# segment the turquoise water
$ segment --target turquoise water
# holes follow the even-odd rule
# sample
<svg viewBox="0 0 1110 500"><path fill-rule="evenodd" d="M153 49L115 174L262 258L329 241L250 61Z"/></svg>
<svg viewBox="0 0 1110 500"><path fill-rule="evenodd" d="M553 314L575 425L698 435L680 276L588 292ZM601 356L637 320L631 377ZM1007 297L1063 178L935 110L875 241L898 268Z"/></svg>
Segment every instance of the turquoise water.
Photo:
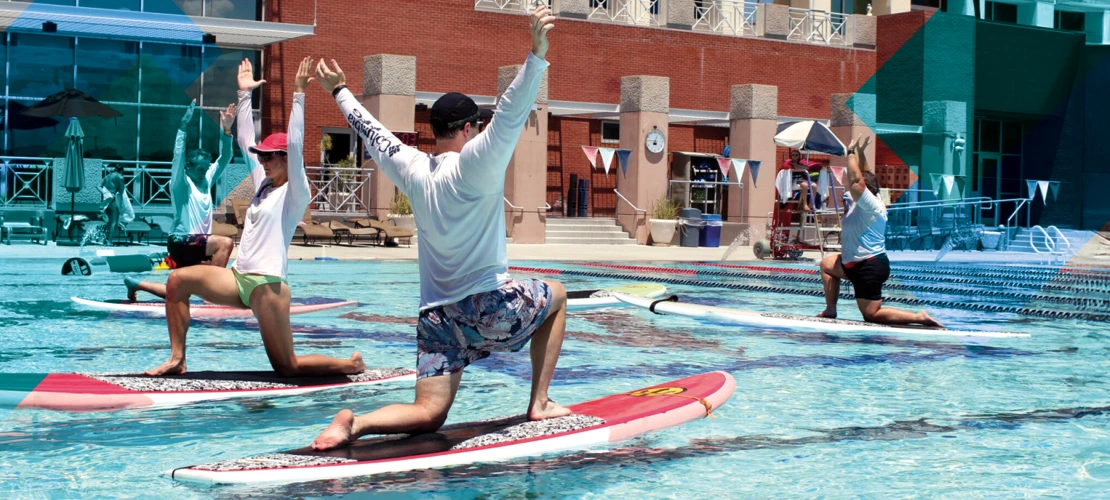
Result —
<svg viewBox="0 0 1110 500"><path fill-rule="evenodd" d="M1026 496L1106 497L1110 487L1110 344L1104 323L1036 318L932 307L929 312L952 327L1028 332L1034 337L968 345L936 338L806 332L719 325L619 309L572 316L551 396L567 405L711 370L727 370L737 378L737 392L715 416L610 447L503 463L286 486L201 486L173 482L160 474L171 468L305 446L342 407L366 412L394 402L412 402L412 386L404 383L366 389L326 391L307 396L205 403L177 409L74 414L0 409L0 498L350 497L384 492L395 498L641 497L1011 497ZM164 322L81 310L70 304L71 294L96 299L122 298L121 276L104 273L80 278L59 276L60 261L3 259L0 268L0 372L137 371L157 365L169 354ZM417 266L412 262L290 262L290 278L296 298L359 300L363 305L346 315L320 314L292 318L298 351L344 356L357 349L371 366L415 366L415 330L408 322L418 306ZM469 368L448 423L519 413L527 401L530 369L526 353L496 355ZM269 368L253 323L195 323L188 337L190 370ZM701 286L668 285L686 301L767 311L815 313L824 305L819 297L737 291ZM975 290L1029 290L1029 279L1012 278L984 287L950 285L950 290L915 294L923 298L1016 305L1022 300L977 298ZM628 280L562 276L569 290L611 286ZM1110 300L1110 285L1081 285L1070 295ZM599 271L581 265L517 262L521 266ZM859 318L853 303L841 302L841 317ZM1036 307L1069 310L1075 307L1024 301ZM813 284L783 283L783 288L816 289Z"/></svg>

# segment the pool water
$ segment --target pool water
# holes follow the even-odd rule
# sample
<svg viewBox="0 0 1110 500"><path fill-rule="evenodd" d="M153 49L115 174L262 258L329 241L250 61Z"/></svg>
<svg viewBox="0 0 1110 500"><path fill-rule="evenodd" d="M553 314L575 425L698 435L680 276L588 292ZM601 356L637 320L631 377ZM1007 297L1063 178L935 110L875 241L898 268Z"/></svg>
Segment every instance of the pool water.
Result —
<svg viewBox="0 0 1110 500"><path fill-rule="evenodd" d="M1105 497L1110 489L1110 344L1106 324L934 307L929 312L952 328L1027 332L1033 337L965 344L952 339L741 327L654 315L644 310L615 309L572 315L551 395L563 404L572 404L712 370L725 370L736 376L737 391L715 416L611 446L502 463L281 486L202 486L174 482L160 474L172 468L306 446L343 407L363 412L413 398L411 383L321 392L304 396L202 403L175 409L94 413L70 413L0 409L0 498L345 497L388 492L390 497L474 498L569 497L626 498L705 497L997 497L1036 496ZM123 298L122 276L106 273L85 277L60 277L56 260L2 259L0 267L0 373L139 371L160 364L169 354L164 321L77 309L68 298L73 295L96 299ZM354 310L293 317L297 351L343 356L359 350L370 367L415 367L415 329L412 322L419 300L416 262L293 262L288 267L295 299L353 299L362 304ZM530 367L526 353L496 354L469 367L448 423L521 413L528 399ZM190 370L269 369L254 323L227 321L194 324L187 339ZM763 311L815 313L824 306L821 297L729 290L702 285L667 285L685 301ZM993 285L956 286L914 297L1020 306L1017 299L976 297L976 290L1036 290L1023 278L999 278ZM516 274L560 279L572 290L627 284L630 279ZM1110 299L1109 283L1077 286L1070 296ZM585 271L598 269L576 264L513 262L521 266ZM859 319L854 303L841 301L841 317ZM1068 310L1075 306L1024 301L1032 307ZM817 289L813 283L779 283L783 288ZM607 271L649 280L651 272ZM901 282L913 283L914 273L896 270ZM978 272L971 266L951 271L954 277ZM698 269L677 264L650 264L663 269ZM737 277L698 277L702 281L730 282Z"/></svg>

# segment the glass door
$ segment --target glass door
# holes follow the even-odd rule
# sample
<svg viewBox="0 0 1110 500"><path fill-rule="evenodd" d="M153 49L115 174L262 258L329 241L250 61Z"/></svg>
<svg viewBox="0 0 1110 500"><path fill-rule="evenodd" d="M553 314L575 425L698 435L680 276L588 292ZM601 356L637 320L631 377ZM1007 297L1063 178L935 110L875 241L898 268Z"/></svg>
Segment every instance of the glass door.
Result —
<svg viewBox="0 0 1110 500"><path fill-rule="evenodd" d="M1000 199L1000 154L980 153L977 155L978 161L977 167L978 173L977 185L978 184L980 195L996 200ZM1000 213L997 205L992 205L990 210L982 210L982 223L987 226L998 226Z"/></svg>

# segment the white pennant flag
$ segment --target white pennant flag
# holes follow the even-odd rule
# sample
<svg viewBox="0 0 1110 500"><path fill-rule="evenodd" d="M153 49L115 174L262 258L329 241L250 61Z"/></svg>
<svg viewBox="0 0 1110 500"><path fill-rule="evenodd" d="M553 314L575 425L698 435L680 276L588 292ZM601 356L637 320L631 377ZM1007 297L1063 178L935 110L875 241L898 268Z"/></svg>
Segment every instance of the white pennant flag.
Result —
<svg viewBox="0 0 1110 500"><path fill-rule="evenodd" d="M931 173L931 183L933 187L933 191L935 196L940 197L939 192L940 194L940 174Z"/></svg>
<svg viewBox="0 0 1110 500"><path fill-rule="evenodd" d="M1057 199L1058 193L1060 186L1060 181L1052 181L1050 184L1051 191L1054 201Z"/></svg>
<svg viewBox="0 0 1110 500"><path fill-rule="evenodd" d="M1042 203L1047 204L1047 193L1050 182L1048 181L1037 181L1038 189L1042 197Z"/></svg>
<svg viewBox="0 0 1110 500"><path fill-rule="evenodd" d="M747 164L747 160L737 159L732 159L732 168L736 175L738 182L743 182L743 177L745 168Z"/></svg>
<svg viewBox="0 0 1110 500"><path fill-rule="evenodd" d="M1027 184L1028 198L1031 200L1035 198L1037 180L1026 180Z"/></svg>
<svg viewBox="0 0 1110 500"><path fill-rule="evenodd" d="M945 187L947 197L952 195L952 191L954 184L954 180L955 180L953 175L942 175L943 182Z"/></svg>
<svg viewBox="0 0 1110 500"><path fill-rule="evenodd" d="M602 159L603 161L604 171L607 177L616 149L614 148L608 148L602 147L598 149L601 153Z"/></svg>

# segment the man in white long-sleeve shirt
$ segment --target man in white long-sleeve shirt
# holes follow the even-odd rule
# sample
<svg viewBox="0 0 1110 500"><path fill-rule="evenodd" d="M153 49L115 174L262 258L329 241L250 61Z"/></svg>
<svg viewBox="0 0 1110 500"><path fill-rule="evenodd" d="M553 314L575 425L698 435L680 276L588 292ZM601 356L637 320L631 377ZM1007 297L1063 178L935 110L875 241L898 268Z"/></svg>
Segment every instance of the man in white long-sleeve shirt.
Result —
<svg viewBox="0 0 1110 500"><path fill-rule="evenodd" d="M562 284L537 280L514 280L508 275L503 200L505 172L532 109L546 66L547 34L555 17L543 6L531 13L532 52L523 68L501 98L489 127L479 133L480 110L471 99L459 93L447 93L432 106L430 120L436 139L436 154L429 155L404 145L363 108L345 85L345 77L333 60L334 71L321 61L317 68L317 80L334 96L351 126L359 132L379 168L410 198L421 241L418 250L422 300L417 328L418 372L415 404L394 404L357 418L350 410L342 410L313 444L314 449L330 449L348 444L362 435L434 432L444 423L457 391L464 367L497 351L519 351L531 340L532 379L528 418L538 420L567 415L570 411L549 399L547 392L561 348L565 328L566 294Z"/></svg>

